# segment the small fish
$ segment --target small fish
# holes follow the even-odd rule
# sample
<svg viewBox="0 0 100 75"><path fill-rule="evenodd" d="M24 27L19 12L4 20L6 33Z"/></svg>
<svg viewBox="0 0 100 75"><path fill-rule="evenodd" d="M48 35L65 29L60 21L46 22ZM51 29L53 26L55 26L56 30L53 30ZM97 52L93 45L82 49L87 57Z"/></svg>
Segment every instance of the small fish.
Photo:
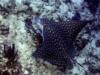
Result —
<svg viewBox="0 0 100 75"><path fill-rule="evenodd" d="M40 23L36 25L38 26L36 27L40 27L38 30L42 30L40 32L42 31L42 33L40 33L37 34L43 38L43 41L38 45L36 50L33 54L33 57L37 58L35 59L39 58L44 59L42 60L47 61L53 65L55 65L59 68L58 69L64 72L67 69L71 69L73 67L73 63L72 61L74 57L77 53L78 52L74 49L73 42L75 41L76 37L80 31L81 31L84 26L85 28L85 24L86 26L88 22L89 24L89 21L68 21L56 22L53 20L51 20L44 18L41 19L40 18L38 22L36 19L36 22ZM34 22L35 24L35 19ZM41 27L42 26L42 29Z"/></svg>

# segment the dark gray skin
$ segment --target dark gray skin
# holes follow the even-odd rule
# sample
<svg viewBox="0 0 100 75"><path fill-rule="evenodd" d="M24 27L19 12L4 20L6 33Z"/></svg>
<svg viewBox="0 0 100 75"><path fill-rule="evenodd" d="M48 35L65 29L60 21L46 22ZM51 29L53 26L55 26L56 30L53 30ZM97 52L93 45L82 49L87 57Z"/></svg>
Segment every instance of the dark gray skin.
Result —
<svg viewBox="0 0 100 75"><path fill-rule="evenodd" d="M43 60L47 61L52 64L57 66L59 70L63 71L64 72L67 68L70 69L74 66L73 65L72 61L74 57L77 53L78 52L74 49L73 42L74 42L76 37L78 34L82 29L82 28L86 26L89 21L70 21L64 22L66 21L60 22L56 22L52 20L45 19L41 19L41 25L43 25L43 34L42 32L43 37L43 41L38 47L37 45L37 49L33 54L33 55L36 59L39 58L43 59Z"/></svg>

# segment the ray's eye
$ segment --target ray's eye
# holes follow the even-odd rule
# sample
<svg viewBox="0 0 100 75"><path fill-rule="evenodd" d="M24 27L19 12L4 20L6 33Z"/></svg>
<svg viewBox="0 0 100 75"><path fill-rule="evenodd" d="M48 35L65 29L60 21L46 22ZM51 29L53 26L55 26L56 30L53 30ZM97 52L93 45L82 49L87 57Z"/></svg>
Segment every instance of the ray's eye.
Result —
<svg viewBox="0 0 100 75"><path fill-rule="evenodd" d="M35 38L34 38L36 46L38 46L42 44L43 42L43 36L42 38L41 34L37 33L35 36Z"/></svg>

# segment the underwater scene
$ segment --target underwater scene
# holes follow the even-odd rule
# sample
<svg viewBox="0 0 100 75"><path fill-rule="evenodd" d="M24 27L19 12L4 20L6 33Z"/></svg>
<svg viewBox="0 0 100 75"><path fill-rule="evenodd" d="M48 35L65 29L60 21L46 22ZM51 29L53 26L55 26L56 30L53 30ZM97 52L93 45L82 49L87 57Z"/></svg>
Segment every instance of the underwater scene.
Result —
<svg viewBox="0 0 100 75"><path fill-rule="evenodd" d="M100 0L0 0L0 75L100 75Z"/></svg>

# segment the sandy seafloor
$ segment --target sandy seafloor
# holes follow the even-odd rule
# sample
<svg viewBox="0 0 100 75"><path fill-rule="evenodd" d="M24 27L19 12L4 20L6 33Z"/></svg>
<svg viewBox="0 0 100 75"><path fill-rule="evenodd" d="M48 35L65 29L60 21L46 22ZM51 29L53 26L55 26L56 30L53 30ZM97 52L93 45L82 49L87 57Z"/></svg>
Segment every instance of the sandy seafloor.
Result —
<svg viewBox="0 0 100 75"><path fill-rule="evenodd" d="M94 19L94 18L98 20L93 24L93 26L100 24L100 4L97 8L95 15L94 16L87 7L89 5L83 0L42 0L44 1L40 0L0 0L0 21L0 25L4 25L9 26L10 30L9 35L7 36L0 35L0 43L4 42L6 40L15 44L16 48L18 51L19 58L18 61L21 64L22 68L22 74L20 75L63 75L63 73L55 69L55 66L53 66L47 62L44 63L47 63L49 67L46 66L46 65L36 62L34 58L32 57L32 53L36 50L35 46L34 41L29 33L27 33L24 20L28 17L30 16L31 17L37 13L37 12L41 15L38 17L43 17L52 18L55 20L59 20L59 18L63 20L70 20L74 18L74 19L81 20L89 20ZM84 67L79 66L78 64L74 66L72 70L66 71L65 75L100 75L100 30L99 32L100 25L99 28L92 28L95 30L90 29L91 31L91 36L87 33L85 33L85 29L84 28L80 34L83 34L79 37L85 38L90 40L85 47L79 54L80 55L75 57L75 58L77 62L83 66ZM3 56L2 58L2 53L3 51L1 49L0 58L0 68L2 68L1 66L5 61ZM75 16L76 10L80 15ZM7 11L2 10L4 7L9 13L5 12ZM10 6L10 8L8 7L6 6ZM84 9L81 8L85 7L84 8ZM2 6L3 8L1 8ZM69 2L70 1L72 2ZM30 8L32 9L29 9ZM76 8L78 9L75 9ZM33 33L34 35L34 32Z"/></svg>

